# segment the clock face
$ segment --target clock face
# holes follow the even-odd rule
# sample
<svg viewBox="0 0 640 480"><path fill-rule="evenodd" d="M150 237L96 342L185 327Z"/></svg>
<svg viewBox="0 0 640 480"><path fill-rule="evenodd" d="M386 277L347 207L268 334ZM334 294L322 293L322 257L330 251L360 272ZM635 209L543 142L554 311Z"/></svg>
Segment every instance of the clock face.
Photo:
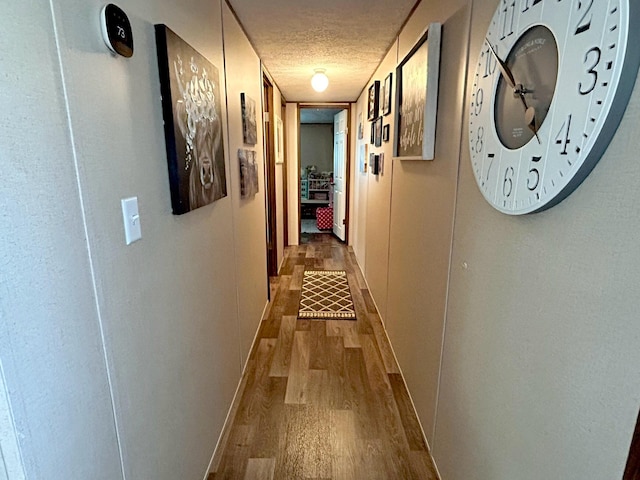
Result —
<svg viewBox="0 0 640 480"><path fill-rule="evenodd" d="M620 121L634 85L640 61L640 34L629 30L640 21L638 1L633 0L500 0L480 52L472 87L469 117L469 134L471 161L477 183L486 200L500 212L517 215L540 211L555 205L571 193L591 171L606 149Z"/></svg>

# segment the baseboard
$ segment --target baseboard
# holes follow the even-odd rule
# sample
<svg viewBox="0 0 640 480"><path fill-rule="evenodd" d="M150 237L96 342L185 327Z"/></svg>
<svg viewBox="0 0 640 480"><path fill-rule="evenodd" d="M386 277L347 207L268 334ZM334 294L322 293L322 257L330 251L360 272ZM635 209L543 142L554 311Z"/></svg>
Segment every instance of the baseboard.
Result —
<svg viewBox="0 0 640 480"><path fill-rule="evenodd" d="M256 347L256 342L261 323L265 320L271 302L267 301L263 309L262 316L254 335L248 355L244 362L241 375L235 392L224 422L213 453L203 480L208 480L209 475L218 468L221 461L221 456L228 439L231 430L231 426L229 422L233 420L237 411L240 399L240 395L245 384L246 374L248 364L253 352Z"/></svg>
<svg viewBox="0 0 640 480"><path fill-rule="evenodd" d="M380 314L380 310L374 298L365 275L360 265L355 252L353 252L353 256L360 271L362 279L363 279L366 285L377 312L380 317L386 338L394 358L395 363L399 371L413 409L418 419L418 421L424 442L427 446L430 457L439 479L442 478L439 471L431 450L431 448L425 433L422 422L421 422L410 391L407 385L403 372L392 343L390 340L385 324L384 319Z"/></svg>

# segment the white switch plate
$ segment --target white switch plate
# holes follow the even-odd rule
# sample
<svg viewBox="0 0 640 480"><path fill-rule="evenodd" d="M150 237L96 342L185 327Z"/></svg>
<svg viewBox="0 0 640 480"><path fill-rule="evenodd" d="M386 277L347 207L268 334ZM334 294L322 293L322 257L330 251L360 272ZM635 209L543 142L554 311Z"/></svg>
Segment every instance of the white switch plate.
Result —
<svg viewBox="0 0 640 480"><path fill-rule="evenodd" d="M138 206L138 201L137 197L129 197L131 198L121 199L121 203L123 216L126 244L129 245L142 237L140 220Z"/></svg>

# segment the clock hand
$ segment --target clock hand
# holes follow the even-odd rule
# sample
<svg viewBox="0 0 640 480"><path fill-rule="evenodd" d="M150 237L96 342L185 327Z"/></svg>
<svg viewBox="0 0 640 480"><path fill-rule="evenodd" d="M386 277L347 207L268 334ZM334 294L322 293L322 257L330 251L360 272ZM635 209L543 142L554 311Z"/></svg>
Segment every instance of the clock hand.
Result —
<svg viewBox="0 0 640 480"><path fill-rule="evenodd" d="M516 90L516 83L514 78L509 68L506 63L501 60L494 48L487 38L484 38L489 46L490 50L497 61L499 69L500 69L501 73L512 89Z"/></svg>
<svg viewBox="0 0 640 480"><path fill-rule="evenodd" d="M525 121L529 127L533 132L537 139L539 144L542 144L538 135L538 128L536 123L535 112L535 108L531 106L526 109L525 114Z"/></svg>
<svg viewBox="0 0 640 480"><path fill-rule="evenodd" d="M533 131L539 143L541 142L537 132L537 128L535 120L535 110L533 107L529 107L524 96L526 90L523 85L517 85L511 71L505 62L502 61L487 37L485 39L490 49L497 62L501 73L514 92L520 99L525 109L525 119L528 125Z"/></svg>

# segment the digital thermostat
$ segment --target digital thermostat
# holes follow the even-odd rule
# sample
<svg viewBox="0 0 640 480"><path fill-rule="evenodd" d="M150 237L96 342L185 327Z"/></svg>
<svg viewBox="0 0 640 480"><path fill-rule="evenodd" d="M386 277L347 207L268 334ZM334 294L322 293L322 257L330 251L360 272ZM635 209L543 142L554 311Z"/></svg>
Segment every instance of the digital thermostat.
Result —
<svg viewBox="0 0 640 480"><path fill-rule="evenodd" d="M107 46L112 52L128 58L133 55L133 36L130 22L124 11L114 4L108 4L101 10L101 27L103 38Z"/></svg>

